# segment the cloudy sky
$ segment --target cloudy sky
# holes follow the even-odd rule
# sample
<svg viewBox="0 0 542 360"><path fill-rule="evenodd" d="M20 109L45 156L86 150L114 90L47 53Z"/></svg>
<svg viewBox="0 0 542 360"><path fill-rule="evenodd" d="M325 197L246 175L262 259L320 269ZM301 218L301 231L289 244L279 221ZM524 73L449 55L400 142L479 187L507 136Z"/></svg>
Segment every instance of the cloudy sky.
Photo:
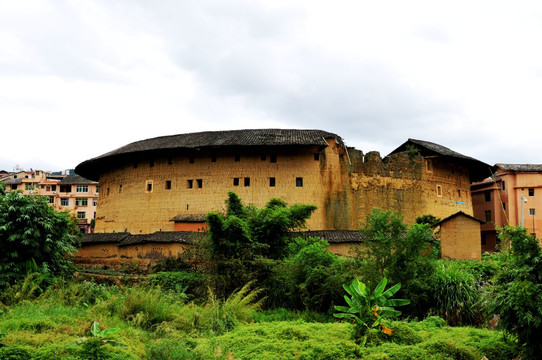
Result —
<svg viewBox="0 0 542 360"><path fill-rule="evenodd" d="M542 163L542 1L374 1L256 0L86 1L0 1L0 169L11 170L17 165L25 169L57 170L75 167L79 163L134 141L157 136L200 131L253 128L287 128L320 129L340 134L347 144L365 152L376 150L385 155L410 138L432 141L488 163Z"/></svg>

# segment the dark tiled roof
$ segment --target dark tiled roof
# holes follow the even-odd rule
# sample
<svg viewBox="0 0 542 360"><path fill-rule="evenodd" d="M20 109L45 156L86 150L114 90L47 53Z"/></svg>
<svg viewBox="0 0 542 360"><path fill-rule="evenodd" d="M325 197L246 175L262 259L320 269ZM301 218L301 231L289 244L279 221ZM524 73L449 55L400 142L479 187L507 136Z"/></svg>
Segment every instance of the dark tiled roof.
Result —
<svg viewBox="0 0 542 360"><path fill-rule="evenodd" d="M82 244L103 243L119 243L131 235L127 232L122 232L118 233L101 233L83 234L81 241Z"/></svg>
<svg viewBox="0 0 542 360"><path fill-rule="evenodd" d="M490 176L493 170L491 166L471 157L461 154L441 145L427 141L412 139L409 138L407 142L404 143L396 149L391 152L388 156L393 154L406 152L410 146L414 146L419 151L422 156L434 156L436 155L450 158L458 163L462 164L468 168L471 179L471 181L477 181Z"/></svg>
<svg viewBox="0 0 542 360"><path fill-rule="evenodd" d="M76 167L75 171L91 179L98 179L98 171L109 161L117 157L137 153L177 150L191 150L207 148L240 147L285 146L317 146L324 147L328 145L325 139L334 138L344 147L343 141L338 135L320 130L273 129L272 129L251 129L247 130L214 131L182 134L158 137L134 142L102 155L83 162Z"/></svg>
<svg viewBox="0 0 542 360"><path fill-rule="evenodd" d="M359 231L355 230L321 230L317 231L304 231L291 233L295 236L309 237L319 237L323 240L325 240L329 243L360 243L366 240L365 236Z"/></svg>
<svg viewBox="0 0 542 360"><path fill-rule="evenodd" d="M179 222L205 222L206 220L206 214L180 214L171 219L170 221Z"/></svg>
<svg viewBox="0 0 542 360"><path fill-rule="evenodd" d="M443 223L447 222L454 218L458 216L464 216L471 219L476 221L482 224L482 223L486 223L485 222L479 219L465 213L461 211L458 212L453 214L432 225L433 228L438 226L442 224Z"/></svg>
<svg viewBox="0 0 542 360"><path fill-rule="evenodd" d="M542 172L542 164L501 164L499 163L495 165L495 166L503 170L503 171L514 172Z"/></svg>
<svg viewBox="0 0 542 360"><path fill-rule="evenodd" d="M7 185L16 184L21 184L22 182L22 178L9 178L2 181L3 182Z"/></svg>
<svg viewBox="0 0 542 360"><path fill-rule="evenodd" d="M96 182L89 180L81 176L77 175L68 175L58 182L58 184L64 185L81 184L92 184L96 183Z"/></svg>
<svg viewBox="0 0 542 360"><path fill-rule="evenodd" d="M157 232L150 234L143 234L133 235L127 232L117 233L105 233L83 234L81 241L82 244L113 243L115 243L119 246L124 246L149 243L190 243L194 241L197 236L201 236L201 233L186 231L174 231L170 232Z"/></svg>

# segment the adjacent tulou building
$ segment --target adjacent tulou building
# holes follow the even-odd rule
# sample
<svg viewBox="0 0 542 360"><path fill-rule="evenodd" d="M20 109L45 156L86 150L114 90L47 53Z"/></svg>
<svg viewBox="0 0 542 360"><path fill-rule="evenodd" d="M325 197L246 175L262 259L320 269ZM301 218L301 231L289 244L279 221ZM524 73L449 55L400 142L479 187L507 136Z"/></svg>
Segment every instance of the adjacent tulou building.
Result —
<svg viewBox="0 0 542 360"><path fill-rule="evenodd" d="M291 204L299 203L312 204L318 207L308 223L308 230L328 232L330 242L352 238L343 234L359 229L359 224L373 208L397 210L407 222L413 222L418 215L429 214L444 218L461 211L468 215L473 215L470 183L488 177L490 165L430 142L410 139L383 159L377 152L364 153L346 145L340 136L322 130L262 129L192 133L154 138L135 142L79 164L75 170L79 175L100 182L99 204L96 216L96 235L86 237L87 249L92 245L93 257L102 250L109 256L134 256L133 248L124 255L111 248L105 249L105 244L114 243L119 247L158 243L162 232L165 244L189 242L193 232L205 228L205 214L213 210L223 210L227 191L235 191L245 203L262 206L272 197L280 198ZM146 254L136 253L139 258L176 255L170 246L151 246Z"/></svg>

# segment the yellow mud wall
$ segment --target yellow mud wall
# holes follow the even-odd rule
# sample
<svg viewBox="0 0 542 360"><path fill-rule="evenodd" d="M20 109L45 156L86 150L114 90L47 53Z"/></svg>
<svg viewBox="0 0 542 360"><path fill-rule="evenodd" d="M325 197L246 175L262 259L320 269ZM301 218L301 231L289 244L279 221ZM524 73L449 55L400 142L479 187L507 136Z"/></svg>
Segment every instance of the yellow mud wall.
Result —
<svg viewBox="0 0 542 360"><path fill-rule="evenodd" d="M464 216L458 216L442 224L440 228L441 256L444 259L471 260L481 260L481 242L480 223Z"/></svg>
<svg viewBox="0 0 542 360"><path fill-rule="evenodd" d="M225 211L225 200L229 190L236 192L245 204L264 205L273 197L281 198L289 204L311 204L319 207L308 222L309 229L326 229L324 205L330 187L340 186L344 188L345 178L336 179L335 169L339 166L339 149L331 139L329 146L321 152L316 148L299 148L270 152L257 150L250 154L239 152L239 161L235 161L236 150L214 154L209 152L194 155L192 159L187 155L172 156L170 165L169 158L162 157L150 160L142 160L137 163L137 167L132 163L119 164L119 168L105 173L100 177L100 190L95 232L129 232L133 234L141 234L174 230L174 223L169 220L180 214L204 214L210 211ZM302 178L302 186L296 186L296 178ZM270 177L275 177L275 187L270 186ZM245 178L250 178L250 185L245 187ZM234 186L234 178L239 178L239 185ZM271 162L271 155L276 156L276 162ZM166 183L171 181L171 189L167 189ZM192 188L189 187L189 179L192 183ZM319 153L317 160L314 153ZM216 155L216 161L211 161Z"/></svg>

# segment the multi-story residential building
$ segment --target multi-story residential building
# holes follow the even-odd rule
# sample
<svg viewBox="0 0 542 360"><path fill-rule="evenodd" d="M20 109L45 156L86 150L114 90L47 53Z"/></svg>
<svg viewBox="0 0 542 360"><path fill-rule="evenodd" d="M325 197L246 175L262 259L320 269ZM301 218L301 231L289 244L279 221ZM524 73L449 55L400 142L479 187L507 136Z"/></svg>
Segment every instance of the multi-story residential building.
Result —
<svg viewBox="0 0 542 360"><path fill-rule="evenodd" d="M0 182L6 183L6 191L20 191L25 195L34 195L38 194L47 197L49 203L58 211L67 211L73 214L78 220L78 226L81 232L88 233L93 232L92 220L96 215L96 211L99 187L97 182L86 179L78 175L56 175L39 170L35 171L21 171L9 174L0 179Z"/></svg>
<svg viewBox="0 0 542 360"><path fill-rule="evenodd" d="M475 217L485 221L482 225L482 251L494 251L498 242L497 236L499 227L506 225L522 225L532 234L538 238L542 236L542 198L542 164L495 164L496 170L495 175L480 182L472 183L471 190Z"/></svg>

